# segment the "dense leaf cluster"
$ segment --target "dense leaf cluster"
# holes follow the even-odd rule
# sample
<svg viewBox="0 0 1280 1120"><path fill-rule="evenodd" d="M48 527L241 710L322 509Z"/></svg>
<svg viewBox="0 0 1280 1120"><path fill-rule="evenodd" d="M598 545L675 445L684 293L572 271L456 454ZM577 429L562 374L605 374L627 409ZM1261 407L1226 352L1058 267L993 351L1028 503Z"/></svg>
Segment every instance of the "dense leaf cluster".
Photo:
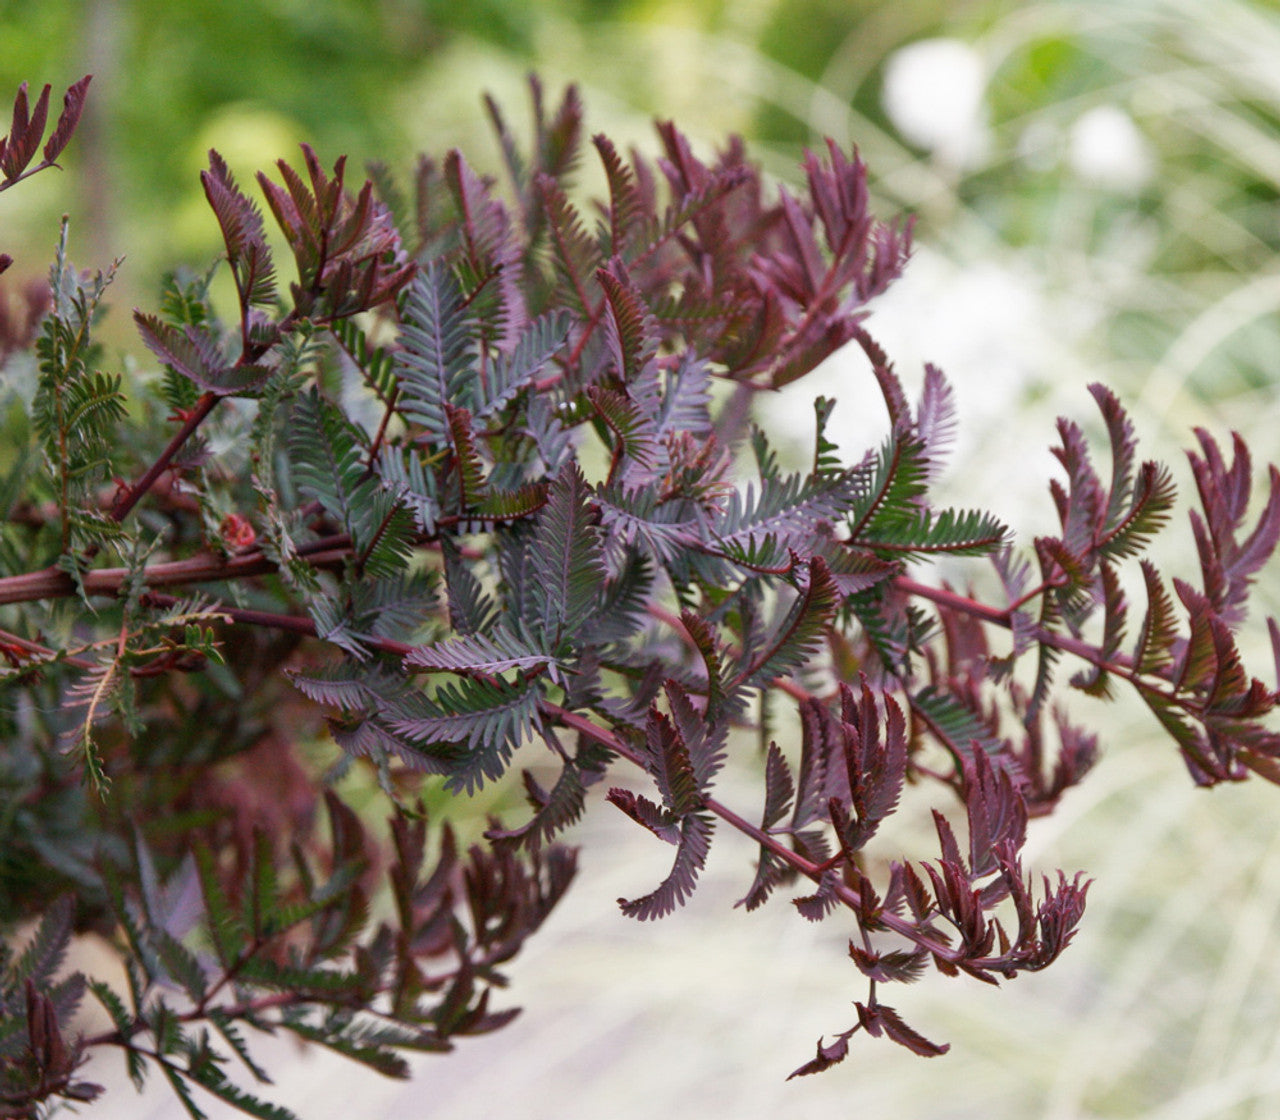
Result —
<svg viewBox="0 0 1280 1120"><path fill-rule="evenodd" d="M418 164L408 196L378 167L355 193L311 151L258 182L296 264L297 281L280 287L262 213L214 151L202 183L224 240L236 315L221 320L210 297L215 273L166 277L158 313L134 312L157 375L127 403L121 376L100 372L91 328L111 275L71 268L65 225L36 342L30 393L4 405L19 451L0 478L0 682L0 911L13 920L42 914L23 951L0 960L0 1115L27 1116L50 1097L92 1098L74 1069L90 1047L119 1047L136 1082L159 1068L193 1116L202 1090L257 1116L286 1116L224 1072L229 1057L263 1082L241 1028L286 1030L397 1076L408 1072L400 1050L438 1050L511 1017L487 1006L500 970L565 892L575 859L556 839L582 816L592 787L628 768L645 782L611 785L603 799L672 849L670 872L620 909L640 921L671 914L694 890L718 824L741 830L760 844L745 908L804 878L800 915L849 923L849 958L868 984L855 1021L795 1072L813 1073L841 1060L859 1029L930 1056L946 1050L909 1026L880 993L934 969L993 982L1049 966L1071 941L1088 892L1081 873L1033 881L1020 855L1029 825L1087 773L1099 745L1050 701L1063 654L1085 662L1069 685L1099 697L1131 684L1171 734L1197 783L1280 775L1280 736L1266 725L1278 694L1245 671L1236 644L1250 585L1280 540L1280 473L1250 521L1251 461L1237 438L1231 463L1206 432L1193 458L1200 584L1168 579L1143 553L1176 503L1169 470L1137 461L1133 427L1113 394L1095 385L1111 466L1099 472L1081 427L1062 420L1052 496L1062 528L1021 555L989 512L936 507L930 496L956 422L948 383L931 367L914 403L864 324L868 303L901 272L910 233L870 215L864 166L835 147L805 158L803 190L770 187L736 142L706 161L672 124L659 125L660 158L623 157L604 135L585 144L574 90L549 114L535 82L533 144L524 149L490 102L509 181L502 190L457 153ZM832 401L816 401L813 461L792 472L751 416L754 397L800 378L847 343L863 350L890 418L882 444L848 461L827 434ZM448 828L430 845L421 800L473 794L507 775L518 753L528 760L525 815L494 822L464 858ZM933 797L937 858L921 861L881 850L880 827L905 798ZM127 991L58 970L74 929L111 936L127 966ZM915 562L966 557L998 576L995 603L914 578ZM375 775L393 808L383 839L325 784L354 769ZM719 800L715 781L729 764L761 776L763 809L753 818ZM571 183L585 146L601 165L608 197L584 206ZM84 1038L67 1020L88 994L106 1010L112 1029ZM337 743L345 760L324 779L307 762L317 737ZM1132 624L1120 568L1136 559L1146 608ZM9 147L31 148L23 93ZM64 145L85 87L78 84L54 138Z"/></svg>

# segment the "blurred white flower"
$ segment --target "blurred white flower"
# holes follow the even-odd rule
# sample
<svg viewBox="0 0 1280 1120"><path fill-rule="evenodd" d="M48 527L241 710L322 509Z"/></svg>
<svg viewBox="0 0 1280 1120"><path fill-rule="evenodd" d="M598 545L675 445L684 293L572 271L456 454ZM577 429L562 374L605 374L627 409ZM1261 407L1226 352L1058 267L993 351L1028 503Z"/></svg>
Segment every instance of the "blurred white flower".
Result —
<svg viewBox="0 0 1280 1120"><path fill-rule="evenodd" d="M1154 171L1154 158L1146 140L1131 117L1124 110L1112 105L1100 105L1082 114L1071 127L1068 142L1068 159L1073 172L1083 181L1094 186L1126 193L1135 193L1149 181Z"/></svg>
<svg viewBox="0 0 1280 1120"><path fill-rule="evenodd" d="M972 46L955 39L937 38L914 42L891 55L886 65L882 98L884 110L905 140L928 151L944 163L961 169L981 161L988 145L988 131L983 100L987 79L986 66L981 55Z"/></svg>

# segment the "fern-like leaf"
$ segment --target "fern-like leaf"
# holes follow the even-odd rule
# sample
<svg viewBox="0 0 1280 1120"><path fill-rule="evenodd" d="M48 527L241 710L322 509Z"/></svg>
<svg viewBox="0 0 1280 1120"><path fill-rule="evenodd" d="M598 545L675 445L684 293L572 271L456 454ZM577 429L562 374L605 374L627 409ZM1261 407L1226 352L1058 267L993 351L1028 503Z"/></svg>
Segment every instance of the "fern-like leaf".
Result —
<svg viewBox="0 0 1280 1120"><path fill-rule="evenodd" d="M607 267L597 270L596 278L605 295L605 333L617 375L625 385L637 380L656 351L657 341L655 325L641 294L631 280L620 260L614 259Z"/></svg>
<svg viewBox="0 0 1280 1120"><path fill-rule="evenodd" d="M531 548L531 628L544 649L551 653L576 640L576 636L597 610L605 579L602 544L591 514L589 488L576 463L564 468L551 487L546 506L540 511Z"/></svg>
<svg viewBox="0 0 1280 1120"><path fill-rule="evenodd" d="M210 168L200 174L206 196L222 230L227 255L241 300L242 307L271 304L275 298L274 267L266 239L262 216L256 205L243 194L222 157L212 149L209 154Z"/></svg>
<svg viewBox="0 0 1280 1120"><path fill-rule="evenodd" d="M839 592L824 561L815 555L809 562L808 583L804 591L795 601L770 640L768 648L755 654L734 680L734 686L760 687L775 678L793 672L808 660L822 641L838 606Z"/></svg>
<svg viewBox="0 0 1280 1120"><path fill-rule="evenodd" d="M490 369L488 377L478 384L475 413L478 419L486 419L498 413L522 391L529 388L563 347L571 326L570 315L562 310L543 315L529 324L519 336L510 352L499 356Z"/></svg>
<svg viewBox="0 0 1280 1120"><path fill-rule="evenodd" d="M376 483L366 469L363 435L336 407L327 401L314 389L299 397L294 409L289 441L289 449L294 465L295 482L303 493L319 501L326 511L338 520L346 531L352 532L363 516L362 500L370 499Z"/></svg>
<svg viewBox="0 0 1280 1120"><path fill-rule="evenodd" d="M423 267L411 283L402 315L400 342L393 369L400 389L399 410L409 419L421 425L438 446L447 443L446 405L465 407L472 403L474 384L478 378L472 346L473 325L456 281L442 261L432 261Z"/></svg>
<svg viewBox="0 0 1280 1120"><path fill-rule="evenodd" d="M624 915L640 921L654 920L667 916L687 901L695 888L698 876L706 860L714 825L712 817L701 813L690 813L679 822L675 856L671 870L659 886L644 896L631 900L619 899L619 905Z"/></svg>
<svg viewBox="0 0 1280 1120"><path fill-rule="evenodd" d="M943 553L962 556L990 555L1004 546L1009 539L1009 529L993 515L980 510L960 511L949 509L939 510L922 509L909 512L901 518L882 517L861 531L857 539L859 545L872 551L928 555Z"/></svg>
<svg viewBox="0 0 1280 1120"><path fill-rule="evenodd" d="M597 271L603 264L602 253L586 231L581 216L557 181L549 175L541 174L534 178L535 195L549 235L553 262L559 278L558 296L579 314L591 316L600 291L596 278Z"/></svg>
<svg viewBox="0 0 1280 1120"><path fill-rule="evenodd" d="M998 766L1007 752L1007 746L978 715L953 695L943 691L932 685L927 685L911 695L911 707L937 741L951 754L960 771L976 753L982 754Z"/></svg>
<svg viewBox="0 0 1280 1120"><path fill-rule="evenodd" d="M1134 668L1140 673L1160 673L1173 663L1175 655L1174 648L1178 635L1178 624L1171 598L1155 566L1145 558L1141 563L1147 593L1148 607L1143 619L1134 653Z"/></svg>
<svg viewBox="0 0 1280 1120"><path fill-rule="evenodd" d="M489 633L458 637L432 646L419 646L405 655L405 666L472 675L486 676L516 669L526 672L542 669L554 663L554 659L545 653L532 650L502 628Z"/></svg>
<svg viewBox="0 0 1280 1120"><path fill-rule="evenodd" d="M460 678L442 686L423 700L420 713L388 720L390 728L416 742L427 744L458 744L465 749L447 782L451 789L469 794L487 781L501 777L515 748L542 725L538 705L541 692L536 686L524 683L506 683L502 678L478 679Z"/></svg>

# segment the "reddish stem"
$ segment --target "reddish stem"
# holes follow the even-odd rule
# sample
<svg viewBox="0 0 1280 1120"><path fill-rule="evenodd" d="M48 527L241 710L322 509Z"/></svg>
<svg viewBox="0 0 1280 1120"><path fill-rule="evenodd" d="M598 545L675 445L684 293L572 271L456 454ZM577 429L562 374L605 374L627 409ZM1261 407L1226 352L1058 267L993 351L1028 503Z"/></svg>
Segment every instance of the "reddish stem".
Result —
<svg viewBox="0 0 1280 1120"><path fill-rule="evenodd" d="M173 458L207 416L212 412L220 397L207 390L198 400L195 406L186 414L182 426L169 442L158 458L137 482L119 494L108 513L115 522L121 522L168 468Z"/></svg>

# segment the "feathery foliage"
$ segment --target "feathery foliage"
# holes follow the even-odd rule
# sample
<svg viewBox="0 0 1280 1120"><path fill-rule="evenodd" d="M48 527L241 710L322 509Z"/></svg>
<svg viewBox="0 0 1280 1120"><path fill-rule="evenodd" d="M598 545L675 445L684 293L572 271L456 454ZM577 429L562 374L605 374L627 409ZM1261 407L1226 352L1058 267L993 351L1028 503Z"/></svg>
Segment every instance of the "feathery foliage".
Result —
<svg viewBox="0 0 1280 1120"><path fill-rule="evenodd" d="M1033 877L1022 867L1025 835L1090 770L1101 744L1054 703L1064 687L1102 698L1134 688L1201 784L1280 775L1277 691L1250 674L1240 653L1250 591L1280 542L1280 471L1257 502L1248 446L1195 433L1197 582L1158 568L1146 549L1177 506L1171 471L1138 459L1135 429L1115 394L1093 385L1110 463L1101 470L1082 426L1062 419L1050 496L1060 527L1020 550L984 508L938 508L931 497L956 426L952 390L933 366L913 403L866 326L867 305L907 264L911 227L873 218L861 159L833 145L804 157L802 187L770 187L736 140L704 160L672 123L659 124L655 163L593 137L609 197L585 208L571 179L582 149L582 107L573 89L550 112L534 80L534 136L524 147L490 101L510 195L455 153L420 163L409 202L384 167L352 192L341 159L327 172L312 149L259 180L265 212L241 189L216 151L202 177L236 295L231 319L220 318L207 275L167 277L157 311L133 314L158 376L138 387L100 369L92 332L111 273L78 273L64 223L38 339L29 414L3 420L33 448L0 479L0 743L0 915L36 919L22 951L0 950L0 1115L35 1116L55 1100L88 1101L99 1091L75 1072L90 1051L119 1050L135 1083L159 1071L192 1117L218 1106L280 1120L245 1027L285 1032L392 1076L408 1076L408 1058L505 1025L515 1012L489 1008L503 968L565 895L576 857L560 840L600 798L673 850L669 872L620 902L621 915L647 922L672 914L695 890L718 827L746 833L760 851L746 909L805 879L795 910L806 920L846 922L853 967L869 984L854 1021L794 1072L809 1075L841 1062L859 1031L931 1057L945 1052L881 1000L882 988L934 972L992 982L1049 966L1071 942L1089 890L1082 874ZM834 404L819 398L810 464L792 470L750 416L749 399L799 379L845 343L861 348L890 419L881 444L848 461L827 431ZM32 109L22 88L0 156L0 190L53 163L75 128L88 79L72 87L41 164L28 169L47 123L47 89ZM466 851L436 807L510 780L516 764L550 756L552 781L524 770L525 812L497 821ZM108 936L126 965L124 986L59 970L75 932ZM895 858L882 826L907 801L932 809L935 859ZM1000 601L914 578L910 565L940 557L997 574ZM726 766L760 779L759 824L719 799ZM344 782L368 777L391 805L382 831L347 805ZM80 1038L66 1024L90 994L111 1026ZM297 279L278 281L264 214L281 229ZM1054 672L1065 660L1082 663L1064 686Z"/></svg>

